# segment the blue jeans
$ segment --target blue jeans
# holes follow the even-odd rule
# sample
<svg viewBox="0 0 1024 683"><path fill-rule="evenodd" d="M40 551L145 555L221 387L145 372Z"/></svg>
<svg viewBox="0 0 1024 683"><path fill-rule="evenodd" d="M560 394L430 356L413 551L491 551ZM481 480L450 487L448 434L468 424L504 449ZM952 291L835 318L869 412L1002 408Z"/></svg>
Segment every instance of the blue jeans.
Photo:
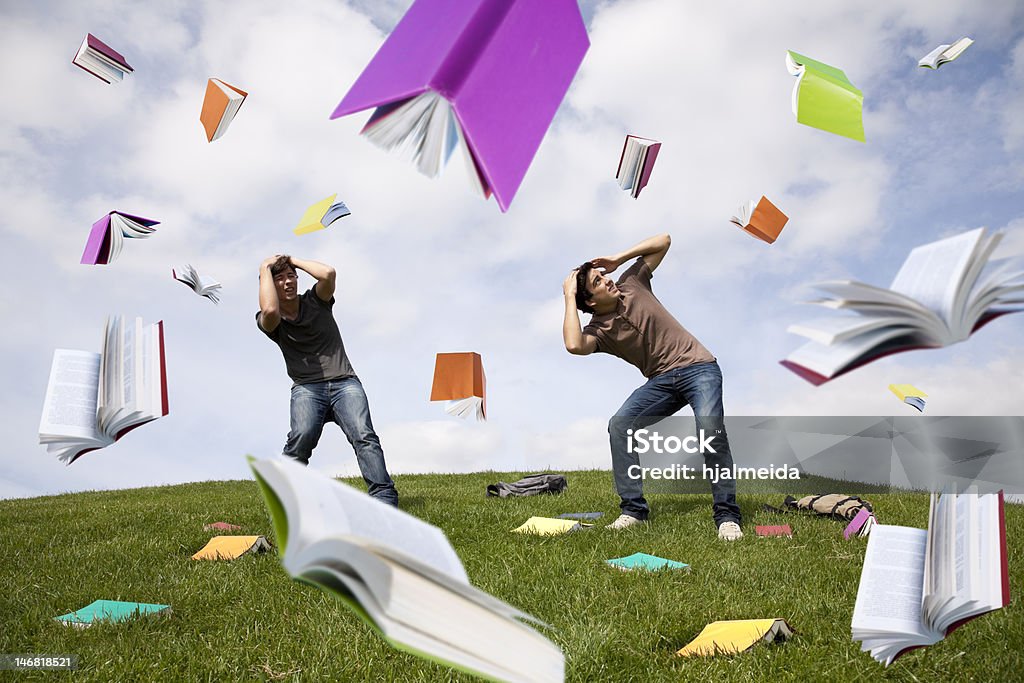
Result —
<svg viewBox="0 0 1024 683"><path fill-rule="evenodd" d="M717 361L693 364L668 371L654 377L633 392L609 422L609 431L614 481L617 492L621 499L621 513L643 520L649 516L649 506L643 495L643 479L628 477L629 466L640 466L638 454L628 452L628 431L645 428L673 414L688 404L692 406L698 431L703 428L707 434L721 430L721 438L715 437L715 453L705 452L704 457L707 467L732 468L733 462L724 425L722 395L722 375ZM717 483L712 483L713 514L716 525L729 520L740 524L741 516L735 497L735 480L719 478Z"/></svg>
<svg viewBox="0 0 1024 683"><path fill-rule="evenodd" d="M359 468L367 486L369 495L385 503L397 507L398 495L393 482L388 473L379 439L372 426L367 398L360 381L354 377L291 386L290 409L291 428L282 453L306 466L320 438L324 424L331 420L339 425L355 452Z"/></svg>

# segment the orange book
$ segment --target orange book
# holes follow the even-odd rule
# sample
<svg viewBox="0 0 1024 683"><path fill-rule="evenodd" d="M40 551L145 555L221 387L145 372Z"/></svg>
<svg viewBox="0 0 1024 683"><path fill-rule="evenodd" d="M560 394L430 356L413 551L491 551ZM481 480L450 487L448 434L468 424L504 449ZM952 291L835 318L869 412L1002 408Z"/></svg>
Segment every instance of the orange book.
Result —
<svg viewBox="0 0 1024 683"><path fill-rule="evenodd" d="M247 92L220 80L215 78L209 78L201 112L200 119L210 143L223 135L247 96Z"/></svg>
<svg viewBox="0 0 1024 683"><path fill-rule="evenodd" d="M740 216L732 216L730 220L750 234L772 245L777 238L788 221L788 217L766 198L762 196L758 202L751 201L740 207Z"/></svg>
<svg viewBox="0 0 1024 683"><path fill-rule="evenodd" d="M450 414L463 417L475 412L478 420L486 420L486 380L480 355L473 352L464 353L437 353L430 401L448 401L445 410Z"/></svg>

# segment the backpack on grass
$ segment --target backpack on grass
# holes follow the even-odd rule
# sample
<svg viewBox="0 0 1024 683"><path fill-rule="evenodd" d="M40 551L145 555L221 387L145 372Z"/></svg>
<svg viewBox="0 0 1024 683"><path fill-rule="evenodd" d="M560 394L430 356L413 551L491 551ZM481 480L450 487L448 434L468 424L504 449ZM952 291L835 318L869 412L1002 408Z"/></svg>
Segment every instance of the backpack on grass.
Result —
<svg viewBox="0 0 1024 683"><path fill-rule="evenodd" d="M798 500L788 495L783 504L789 510L800 510L813 512L816 514L850 521L865 507L869 513L873 511L871 503L856 496L841 494L819 494L821 495L806 496Z"/></svg>

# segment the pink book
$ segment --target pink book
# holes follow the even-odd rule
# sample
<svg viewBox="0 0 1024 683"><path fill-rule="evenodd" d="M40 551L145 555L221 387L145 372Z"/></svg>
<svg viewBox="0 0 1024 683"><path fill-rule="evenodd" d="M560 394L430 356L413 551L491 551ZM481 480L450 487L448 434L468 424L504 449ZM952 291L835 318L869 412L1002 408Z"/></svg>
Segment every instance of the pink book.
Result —
<svg viewBox="0 0 1024 683"><path fill-rule="evenodd" d="M116 211L112 211L93 224L80 263L90 265L108 264L110 251L110 216L116 213L148 227L160 224L157 221Z"/></svg>
<svg viewBox="0 0 1024 683"><path fill-rule="evenodd" d="M121 66L123 71L130 73L134 71L121 54L94 36L88 32L85 41L88 47ZM76 61L78 54L72 61L73 64L95 76L106 83L111 83L107 79L80 64Z"/></svg>
<svg viewBox="0 0 1024 683"><path fill-rule="evenodd" d="M789 524L784 525L768 526L755 526L755 532L758 537L770 537L775 536L792 537L792 530Z"/></svg>
<svg viewBox="0 0 1024 683"><path fill-rule="evenodd" d="M844 530L844 539L849 540L850 537L858 533L863 527L872 514L868 509L862 507Z"/></svg>
<svg viewBox="0 0 1024 683"><path fill-rule="evenodd" d="M203 530L208 531L214 530L221 531L240 531L243 527L223 522L216 522L214 523L204 525Z"/></svg>
<svg viewBox="0 0 1024 683"><path fill-rule="evenodd" d="M649 181L654 165L656 159L660 150L661 144L660 142L649 147L644 160L644 164L637 187L634 192L634 198L636 198Z"/></svg>
<svg viewBox="0 0 1024 683"><path fill-rule="evenodd" d="M492 190L501 210L506 212L590 44L576 0L416 0L331 115L331 119L360 111L395 104L433 90L449 101L484 185Z"/></svg>

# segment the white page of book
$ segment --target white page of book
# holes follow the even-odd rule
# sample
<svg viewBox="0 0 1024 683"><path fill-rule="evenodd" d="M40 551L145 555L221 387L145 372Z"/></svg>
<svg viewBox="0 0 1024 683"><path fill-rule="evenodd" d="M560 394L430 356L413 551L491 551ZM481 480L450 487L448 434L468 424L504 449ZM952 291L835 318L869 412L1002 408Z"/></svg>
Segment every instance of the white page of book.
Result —
<svg viewBox="0 0 1024 683"><path fill-rule="evenodd" d="M1003 605L1002 586L1002 570L1001 537L1003 531L999 525L999 494L988 494L981 497L976 518L976 527L979 540L979 586L983 595L982 600L986 605L995 608Z"/></svg>
<svg viewBox="0 0 1024 683"><path fill-rule="evenodd" d="M921 529L875 524L870 534L853 615L852 626L854 631L882 631L908 635L919 641L937 642L942 636L926 628L922 622L921 612L925 551L927 532Z"/></svg>
<svg viewBox="0 0 1024 683"><path fill-rule="evenodd" d="M54 353L49 380L44 401L43 412L39 430L41 435L56 435L97 440L103 440L96 427L96 406L100 369L100 354L75 350L57 349Z"/></svg>
<svg viewBox="0 0 1024 683"><path fill-rule="evenodd" d="M983 227L956 236L914 248L903 263L890 288L914 299L941 316L949 323L953 312L954 301L965 275L971 264L984 232Z"/></svg>
<svg viewBox="0 0 1024 683"><path fill-rule="evenodd" d="M856 361L872 350L895 338L915 332L916 328L905 326L892 326L878 330L874 330L828 346L812 341L801 346L788 356L787 360L829 378Z"/></svg>

